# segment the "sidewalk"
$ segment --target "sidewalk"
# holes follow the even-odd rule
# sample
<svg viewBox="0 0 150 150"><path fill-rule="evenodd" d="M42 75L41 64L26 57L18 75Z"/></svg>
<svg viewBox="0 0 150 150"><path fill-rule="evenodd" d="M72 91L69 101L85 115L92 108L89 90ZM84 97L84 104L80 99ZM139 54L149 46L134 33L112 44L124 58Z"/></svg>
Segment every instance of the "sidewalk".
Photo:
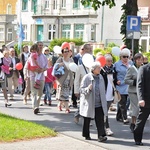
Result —
<svg viewBox="0 0 150 150"><path fill-rule="evenodd" d="M46 138L36 139L28 141L24 141L9 143L1 143L0 146L0 150L61 150L85 150L83 149L90 150L106 150L98 146L85 142L84 142L70 137L60 134L56 137L50 138Z"/></svg>

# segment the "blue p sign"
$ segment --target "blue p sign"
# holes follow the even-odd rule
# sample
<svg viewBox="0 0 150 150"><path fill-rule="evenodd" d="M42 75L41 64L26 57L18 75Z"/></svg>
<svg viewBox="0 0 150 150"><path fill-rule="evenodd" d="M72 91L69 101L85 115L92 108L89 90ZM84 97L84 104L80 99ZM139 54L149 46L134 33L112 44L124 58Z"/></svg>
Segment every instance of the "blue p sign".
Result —
<svg viewBox="0 0 150 150"><path fill-rule="evenodd" d="M140 31L141 25L141 17L137 16L127 16L127 31Z"/></svg>

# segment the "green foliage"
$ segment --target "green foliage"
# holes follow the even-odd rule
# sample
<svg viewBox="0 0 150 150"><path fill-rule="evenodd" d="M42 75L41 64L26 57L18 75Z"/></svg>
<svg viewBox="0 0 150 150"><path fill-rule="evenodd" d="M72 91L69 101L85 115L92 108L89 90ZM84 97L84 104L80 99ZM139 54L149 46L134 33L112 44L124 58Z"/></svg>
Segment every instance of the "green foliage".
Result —
<svg viewBox="0 0 150 150"><path fill-rule="evenodd" d="M108 43L107 47L113 48L111 47L117 47L115 46L119 47L120 46L114 43Z"/></svg>
<svg viewBox="0 0 150 150"><path fill-rule="evenodd" d="M18 48L18 43L14 45L14 48L17 53L18 56L22 51L22 48L20 51ZM21 47L26 46L24 45L30 46L34 43L32 42L23 42Z"/></svg>
<svg viewBox="0 0 150 150"><path fill-rule="evenodd" d="M53 47L57 45L58 46L62 46L60 45L64 42L71 42L75 43L76 46L80 46L84 44L83 40L81 38L79 39L75 38L77 39L71 39L67 38L69 39L65 38L60 38L62 39L55 39L50 42L50 46L49 47L51 51L53 51Z"/></svg>
<svg viewBox="0 0 150 150"><path fill-rule="evenodd" d="M24 140L36 138L52 136L56 136L58 134L51 129L35 123L27 121L20 119L15 118L4 114L0 113L0 122L1 120L0 127L0 142L10 142L18 140Z"/></svg>
<svg viewBox="0 0 150 150"><path fill-rule="evenodd" d="M95 9L93 10L98 10L96 9L100 8L100 6L108 5L110 9L111 8L114 6L115 6L115 0L101 0L103 1L95 0L81 0L82 5L86 6L91 4L91 6Z"/></svg>
<svg viewBox="0 0 150 150"><path fill-rule="evenodd" d="M112 47L106 47L104 50L99 48L97 48L93 50L94 56L95 56L99 53L103 55L104 56L106 54L111 54L113 58L113 63L114 63L119 60L119 57L117 56L112 55L111 51L112 49Z"/></svg>
<svg viewBox="0 0 150 150"><path fill-rule="evenodd" d="M143 56L146 56L148 58L148 62L150 62L150 52L147 52L143 53Z"/></svg>

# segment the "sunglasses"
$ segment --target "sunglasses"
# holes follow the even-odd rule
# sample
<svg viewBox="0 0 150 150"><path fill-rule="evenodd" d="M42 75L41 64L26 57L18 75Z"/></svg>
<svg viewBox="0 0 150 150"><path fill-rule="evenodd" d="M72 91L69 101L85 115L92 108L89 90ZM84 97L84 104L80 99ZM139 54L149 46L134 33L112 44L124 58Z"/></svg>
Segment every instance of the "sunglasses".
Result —
<svg viewBox="0 0 150 150"><path fill-rule="evenodd" d="M63 53L69 53L69 49L68 51L64 51Z"/></svg>
<svg viewBox="0 0 150 150"><path fill-rule="evenodd" d="M124 58L129 58L129 56L121 56Z"/></svg>

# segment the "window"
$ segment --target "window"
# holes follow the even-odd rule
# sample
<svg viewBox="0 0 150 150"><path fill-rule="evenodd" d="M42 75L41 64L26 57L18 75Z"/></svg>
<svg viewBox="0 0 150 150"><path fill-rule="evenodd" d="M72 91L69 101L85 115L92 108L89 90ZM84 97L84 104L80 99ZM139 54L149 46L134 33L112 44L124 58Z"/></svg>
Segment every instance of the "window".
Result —
<svg viewBox="0 0 150 150"><path fill-rule="evenodd" d="M8 28L7 31L7 41L12 41L13 33L12 32L12 28Z"/></svg>
<svg viewBox="0 0 150 150"><path fill-rule="evenodd" d="M49 24L48 35L48 40L53 40L55 38L56 34L56 25L51 24L50 26Z"/></svg>
<svg viewBox="0 0 150 150"><path fill-rule="evenodd" d="M84 28L84 24L76 24L74 30L75 28L74 34L74 38L83 38Z"/></svg>
<svg viewBox="0 0 150 150"><path fill-rule="evenodd" d="M22 0L22 10L26 11L27 9L28 11L28 0Z"/></svg>
<svg viewBox="0 0 150 150"><path fill-rule="evenodd" d="M31 5L32 12L33 10L35 14L37 10L37 0L32 0Z"/></svg>
<svg viewBox="0 0 150 150"><path fill-rule="evenodd" d="M54 10L57 9L57 0L53 0L53 8Z"/></svg>
<svg viewBox="0 0 150 150"><path fill-rule="evenodd" d="M66 24L62 25L62 37L65 38L70 38L71 29L71 25L69 24Z"/></svg>
<svg viewBox="0 0 150 150"><path fill-rule="evenodd" d="M62 0L62 2L61 5L62 3L62 8L66 8L66 0Z"/></svg>
<svg viewBox="0 0 150 150"><path fill-rule="evenodd" d="M73 0L73 8L76 9L80 8L80 0Z"/></svg>
<svg viewBox="0 0 150 150"><path fill-rule="evenodd" d="M96 25L91 25L91 41L95 41L96 39L95 40L96 30Z"/></svg>
<svg viewBox="0 0 150 150"><path fill-rule="evenodd" d="M23 40L27 40L27 25L21 25L23 26L24 36L25 34L25 39Z"/></svg>
<svg viewBox="0 0 150 150"><path fill-rule="evenodd" d="M142 36L148 36L148 25L142 25L141 32L142 32Z"/></svg>
<svg viewBox="0 0 150 150"><path fill-rule="evenodd" d="M49 0L45 0L45 9L49 9L49 7L50 3Z"/></svg>
<svg viewBox="0 0 150 150"><path fill-rule="evenodd" d="M4 39L4 28L0 28L0 41L3 41Z"/></svg>
<svg viewBox="0 0 150 150"><path fill-rule="evenodd" d="M8 4L7 7L7 14L12 14L12 8L11 4Z"/></svg>

